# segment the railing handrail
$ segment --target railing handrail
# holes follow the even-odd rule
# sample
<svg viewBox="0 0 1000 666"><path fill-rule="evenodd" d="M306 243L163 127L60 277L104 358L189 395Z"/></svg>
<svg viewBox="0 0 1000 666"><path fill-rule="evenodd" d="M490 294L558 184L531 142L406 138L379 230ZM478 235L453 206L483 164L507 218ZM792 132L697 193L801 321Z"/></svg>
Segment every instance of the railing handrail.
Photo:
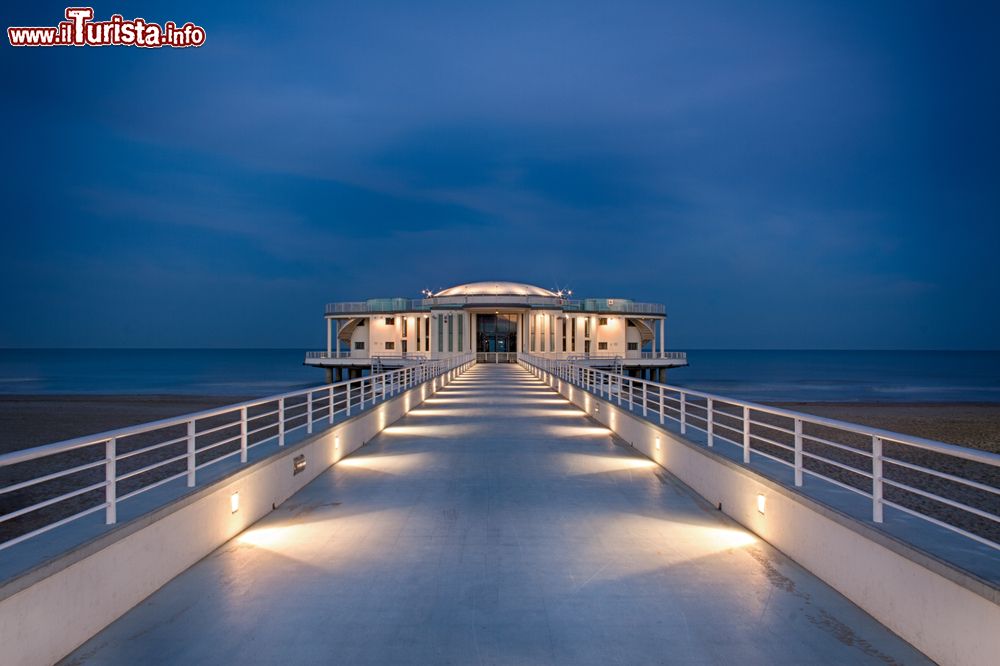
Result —
<svg viewBox="0 0 1000 666"><path fill-rule="evenodd" d="M403 371L404 369L396 368L382 373L299 389L198 411L177 416L114 429L11 452L0 454L0 467L27 461L92 445L114 438L121 438L141 434L149 431L183 424L217 416L243 408L250 408L264 404L355 383L368 381ZM438 359L442 363L466 358L469 354L451 359Z"/></svg>
<svg viewBox="0 0 1000 666"><path fill-rule="evenodd" d="M414 364L363 377L289 391L150 422L123 427L0 455L0 468L92 446L103 446L104 457L66 468L32 470L32 477L10 482L0 488L0 495L25 490L84 472L103 470L103 481L95 483L77 478L75 488L34 502L0 515L1 524L103 489L105 501L91 504L67 517L49 518L41 525L0 542L0 551L98 511L104 511L106 524L117 523L117 508L121 502L170 482L184 478L189 488L197 486L198 471L239 454L239 464L248 464L250 449L271 442L284 447L289 434L302 428L311 436L317 422L327 421L332 428L339 414L350 418L353 410L361 412L408 390L476 362L472 352L426 363ZM147 433L163 435L163 440L122 450L120 440ZM155 472L157 476L119 494L119 484ZM148 464L139 456L165 450L167 455ZM209 424L200 430L197 425L207 419L224 416L230 419L220 424ZM139 466L123 471L118 466L119 461L139 460ZM186 434L178 437L164 429L186 427ZM169 452L169 448L186 444L186 453ZM273 405L253 415L248 409L262 405ZM289 404L288 399L303 398Z"/></svg>
<svg viewBox="0 0 1000 666"><path fill-rule="evenodd" d="M661 426L666 418L679 422L682 435L692 426L706 433L708 446L713 446L713 437L743 448L743 463L750 465L752 453L795 469L795 486L802 486L803 472L870 498L872 505L872 521L882 523L883 506L890 506L999 550L1000 543L965 529L943 518L939 519L926 512L883 497L885 487L903 490L1000 524L1000 515L926 488L919 488L883 475L883 462L1000 496L1000 487L933 467L897 459L895 455L886 455L881 448L885 441L978 463L1000 470L1000 454L959 446L925 438L749 401L613 373L569 361L521 354L519 361L609 401L615 393L620 407L626 398L631 411L639 397L643 417L647 415L650 394L659 398L652 405L653 414L659 414ZM871 460L871 470L837 462L804 447L805 440L842 449ZM867 437L871 444L871 450L832 441L801 429L807 424L830 428L853 435ZM871 480L871 491L848 484L829 472L804 466L804 457L838 467ZM752 413L768 414L792 420L794 431L763 421L753 419ZM753 425L794 436L794 445L775 441L776 435L766 436L752 430ZM761 442L794 455L794 462L761 448ZM719 405L741 408L740 415L717 409ZM715 418L725 416L742 424L740 428ZM704 399L705 405L690 402L688 397ZM705 423L705 428L689 421L692 417ZM665 398L677 402L677 406L665 404ZM733 438L732 433L741 435L742 443ZM689 411L691 406L706 413ZM667 408L679 415L667 414Z"/></svg>
<svg viewBox="0 0 1000 666"><path fill-rule="evenodd" d="M860 434L912 445L922 448L1000 467L1000 454L966 447L860 424L745 400L633 377L625 377L629 381L659 386L671 391L713 400L789 418L798 419ZM527 360L567 362L572 363L572 361L560 359L548 359L529 354L521 354ZM587 367L588 371L612 375L606 371Z"/></svg>
<svg viewBox="0 0 1000 666"><path fill-rule="evenodd" d="M349 351L342 352L339 356L334 352L322 351L306 351L306 358L333 359L355 360L378 359L408 359L429 360L428 352L410 352L394 354L374 354L367 356L352 355Z"/></svg>
<svg viewBox="0 0 1000 666"><path fill-rule="evenodd" d="M519 305L558 308L569 312L593 314L597 316L605 314L632 314L665 315L665 305L660 303L634 302L623 299L598 299L572 300L557 296L520 295L502 294L493 295L485 294L470 295L434 296L422 299L391 298L387 299L373 299L374 301L335 302L327 303L325 307L325 314L426 312L435 307L451 307L465 305Z"/></svg>

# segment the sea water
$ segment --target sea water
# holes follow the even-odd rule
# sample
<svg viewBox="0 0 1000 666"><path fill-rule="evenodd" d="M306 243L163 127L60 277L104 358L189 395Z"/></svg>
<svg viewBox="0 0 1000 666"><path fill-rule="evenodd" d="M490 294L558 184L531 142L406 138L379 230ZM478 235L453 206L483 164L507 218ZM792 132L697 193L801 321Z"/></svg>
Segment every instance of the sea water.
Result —
<svg viewBox="0 0 1000 666"><path fill-rule="evenodd" d="M903 351L689 350L689 367L669 370L668 383L723 395L758 401L977 401L1000 402L1000 351ZM0 350L0 394L166 394L262 396L323 383L323 370L303 365L304 352L291 349L10 349Z"/></svg>

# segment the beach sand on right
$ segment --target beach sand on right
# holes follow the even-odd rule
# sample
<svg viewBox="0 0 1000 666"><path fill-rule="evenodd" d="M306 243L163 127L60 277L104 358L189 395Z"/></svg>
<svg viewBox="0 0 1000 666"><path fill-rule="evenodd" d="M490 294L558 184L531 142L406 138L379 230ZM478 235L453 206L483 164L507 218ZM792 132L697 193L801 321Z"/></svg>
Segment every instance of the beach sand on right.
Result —
<svg viewBox="0 0 1000 666"><path fill-rule="evenodd" d="M773 402L767 404L823 417L831 418L958 445L970 447L1000 454L1000 403L956 402L912 402L908 403L882 402L871 403L847 402Z"/></svg>

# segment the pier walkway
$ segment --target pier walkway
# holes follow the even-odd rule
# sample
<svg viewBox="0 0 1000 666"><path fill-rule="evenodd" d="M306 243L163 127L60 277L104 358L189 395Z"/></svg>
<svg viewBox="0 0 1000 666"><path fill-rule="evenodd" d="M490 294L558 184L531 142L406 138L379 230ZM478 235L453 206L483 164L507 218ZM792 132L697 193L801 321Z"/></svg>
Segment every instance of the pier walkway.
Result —
<svg viewBox="0 0 1000 666"><path fill-rule="evenodd" d="M824 583L700 499L650 460L615 442L610 433L517 365L476 365L352 455L338 463L264 519L172 581L66 658L68 664L171 664L180 663L303 664L357 663L776 664L928 663L926 658Z"/></svg>

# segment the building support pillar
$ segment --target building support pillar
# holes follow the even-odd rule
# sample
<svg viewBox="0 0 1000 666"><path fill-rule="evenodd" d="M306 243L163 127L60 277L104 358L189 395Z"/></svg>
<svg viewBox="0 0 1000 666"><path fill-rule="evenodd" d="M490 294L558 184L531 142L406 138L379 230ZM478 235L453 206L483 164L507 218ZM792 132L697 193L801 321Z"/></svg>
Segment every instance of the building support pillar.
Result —
<svg viewBox="0 0 1000 666"><path fill-rule="evenodd" d="M335 354L336 358L340 358L340 352L339 331L340 327L339 320L335 320L336 336L336 350Z"/></svg>
<svg viewBox="0 0 1000 666"><path fill-rule="evenodd" d="M326 354L327 358L332 357L332 319L327 317L326 322Z"/></svg>
<svg viewBox="0 0 1000 666"><path fill-rule="evenodd" d="M330 384L334 383L334 368L330 367L325 367L325 374L326 384Z"/></svg>

